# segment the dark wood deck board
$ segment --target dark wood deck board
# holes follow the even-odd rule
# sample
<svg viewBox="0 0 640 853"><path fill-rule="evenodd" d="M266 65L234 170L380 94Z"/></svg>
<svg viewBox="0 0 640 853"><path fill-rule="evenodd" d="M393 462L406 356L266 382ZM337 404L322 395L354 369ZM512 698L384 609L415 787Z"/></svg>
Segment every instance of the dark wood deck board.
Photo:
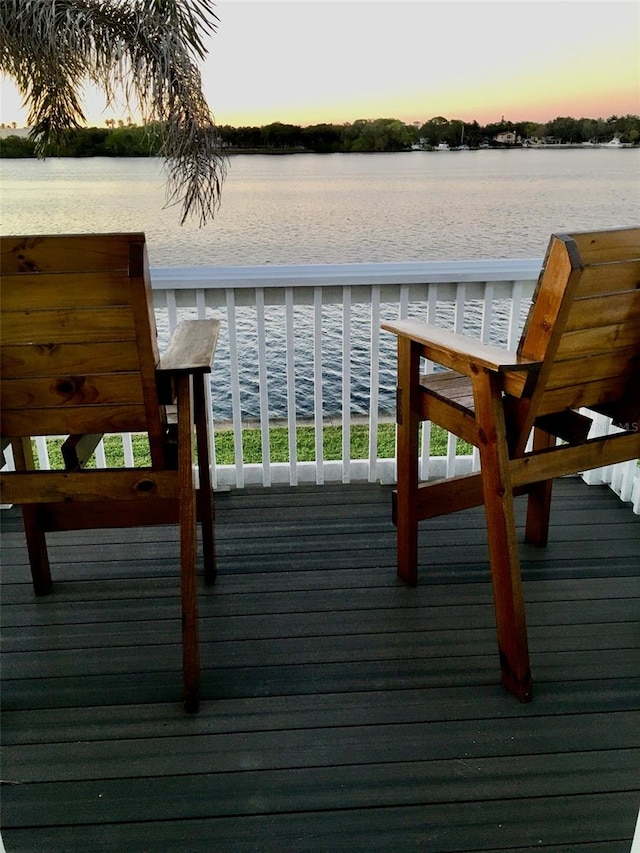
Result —
<svg viewBox="0 0 640 853"><path fill-rule="evenodd" d="M23 850L35 853L42 851L123 851L128 850L201 852L266 853L326 851L385 851L452 851L467 853L472 851L543 850L565 853L565 844L575 851L608 849L628 853L629 838L617 838L638 803L635 794L623 793L501 801L498 808L490 810L486 801L459 804L429 803L412 806L341 810L275 813L267 815L201 819L150 819L146 822L58 827L11 833L15 843L9 850ZM549 847L544 840L552 834L556 840ZM32 843L35 836L42 840L36 846Z"/></svg>
<svg viewBox="0 0 640 853"><path fill-rule="evenodd" d="M3 512L2 629L3 840L8 851L138 851L194 853L374 851L435 853L543 850L554 853L628 853L640 802L640 520L609 491L569 479L557 484L549 548L521 548L535 688L534 702L524 706L500 689L482 511L474 510L424 523L420 585L412 590L396 581L388 488L364 485L231 491L218 499L220 577L214 588L200 590L204 703L199 715L189 718L181 712L177 532L172 528L101 531L51 536L55 593L37 601L32 595L19 516Z"/></svg>

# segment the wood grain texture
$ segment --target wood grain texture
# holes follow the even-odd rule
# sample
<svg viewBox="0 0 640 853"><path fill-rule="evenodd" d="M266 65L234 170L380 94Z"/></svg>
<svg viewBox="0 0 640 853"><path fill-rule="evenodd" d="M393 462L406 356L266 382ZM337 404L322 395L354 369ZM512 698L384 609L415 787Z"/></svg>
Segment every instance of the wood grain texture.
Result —
<svg viewBox="0 0 640 853"><path fill-rule="evenodd" d="M170 343L159 364L159 369L168 373L197 372L210 373L219 333L220 323L216 320L191 320L180 323L172 336Z"/></svg>

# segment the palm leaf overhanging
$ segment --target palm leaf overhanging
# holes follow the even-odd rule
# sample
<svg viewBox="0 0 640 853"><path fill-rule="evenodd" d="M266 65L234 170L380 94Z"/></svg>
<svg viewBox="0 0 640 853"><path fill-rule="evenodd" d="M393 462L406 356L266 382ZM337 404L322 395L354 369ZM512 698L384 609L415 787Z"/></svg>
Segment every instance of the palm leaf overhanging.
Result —
<svg viewBox="0 0 640 853"><path fill-rule="evenodd" d="M198 217L201 225L213 217L219 205L226 165L215 124L203 92L198 64L207 54L205 38L215 32L217 21L211 0L0 0L0 71L14 80L29 110L28 122L40 156L53 153L69 131L84 123L80 89L89 80L104 91L110 103L122 92L127 105L137 104L144 122L160 134L160 156L165 158L167 177L167 203L182 203L181 224L190 216Z"/></svg>

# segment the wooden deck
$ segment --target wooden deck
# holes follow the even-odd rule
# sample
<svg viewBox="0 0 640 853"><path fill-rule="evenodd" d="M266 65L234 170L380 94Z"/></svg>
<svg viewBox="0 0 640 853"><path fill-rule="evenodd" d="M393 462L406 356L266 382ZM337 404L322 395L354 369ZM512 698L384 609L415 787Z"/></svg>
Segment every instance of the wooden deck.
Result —
<svg viewBox="0 0 640 853"><path fill-rule="evenodd" d="M422 581L416 590L395 581L394 542L387 487L364 485L231 491L218 499L219 581L200 595L204 701L199 716L184 716L181 705L181 664L176 530L104 531L53 537L54 593L45 599L33 599L18 513L3 511L2 834L8 852L290 853L497 851L539 850L556 853L629 853L640 801L640 520L608 490L570 479L557 483L549 548L521 547L535 687L534 702L523 706L500 688L482 509L423 523Z"/></svg>

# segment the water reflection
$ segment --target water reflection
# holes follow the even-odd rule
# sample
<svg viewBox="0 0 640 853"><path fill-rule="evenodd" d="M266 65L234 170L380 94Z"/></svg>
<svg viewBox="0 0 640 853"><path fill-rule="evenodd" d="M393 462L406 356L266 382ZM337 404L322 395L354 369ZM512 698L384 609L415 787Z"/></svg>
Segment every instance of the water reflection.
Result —
<svg viewBox="0 0 640 853"><path fill-rule="evenodd" d="M489 151L457 152L445 157L423 152L401 154L233 156L218 218L203 229L192 223L179 227L177 208L164 209L162 162L152 159L99 158L2 161L4 233L63 233L67 231L146 231L152 266L169 266L412 261L542 256L552 231L610 227L636 222L640 217L639 168L640 150Z"/></svg>

